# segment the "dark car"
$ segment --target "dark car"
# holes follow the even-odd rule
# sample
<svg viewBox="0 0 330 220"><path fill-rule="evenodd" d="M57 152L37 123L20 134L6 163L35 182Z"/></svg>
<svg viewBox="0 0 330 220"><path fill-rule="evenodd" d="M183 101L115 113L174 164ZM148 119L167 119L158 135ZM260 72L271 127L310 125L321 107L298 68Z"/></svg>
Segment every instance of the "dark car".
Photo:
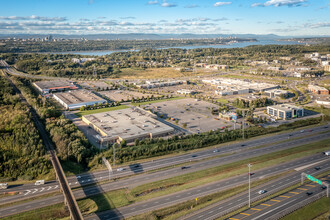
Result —
<svg viewBox="0 0 330 220"><path fill-rule="evenodd" d="M241 144L241 147L247 146L245 144Z"/></svg>
<svg viewBox="0 0 330 220"><path fill-rule="evenodd" d="M322 169L320 168L322 167L316 167L313 169L318 170Z"/></svg>
<svg viewBox="0 0 330 220"><path fill-rule="evenodd" d="M248 173L248 175L252 176L253 175L256 173Z"/></svg>
<svg viewBox="0 0 330 220"><path fill-rule="evenodd" d="M307 192L305 193L309 196L313 194L313 192Z"/></svg>
<svg viewBox="0 0 330 220"><path fill-rule="evenodd" d="M323 185L322 184L321 189L323 189L323 190L327 188L327 187Z"/></svg>
<svg viewBox="0 0 330 220"><path fill-rule="evenodd" d="M190 167L184 166L182 166L181 169L183 170L184 169L188 169Z"/></svg>
<svg viewBox="0 0 330 220"><path fill-rule="evenodd" d="M291 134L289 134L289 136L294 136Z"/></svg>
<svg viewBox="0 0 330 220"><path fill-rule="evenodd" d="M138 164L136 164L132 167L137 168L141 166Z"/></svg>
<svg viewBox="0 0 330 220"><path fill-rule="evenodd" d="M192 157L197 157L197 155L192 155Z"/></svg>

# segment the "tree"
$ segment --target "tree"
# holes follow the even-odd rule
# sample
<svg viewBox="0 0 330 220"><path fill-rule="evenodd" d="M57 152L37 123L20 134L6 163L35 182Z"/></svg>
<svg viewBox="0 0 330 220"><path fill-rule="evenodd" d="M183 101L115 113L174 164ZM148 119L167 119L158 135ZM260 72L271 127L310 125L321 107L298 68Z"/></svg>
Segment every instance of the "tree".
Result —
<svg viewBox="0 0 330 220"><path fill-rule="evenodd" d="M84 111L85 110L85 106L81 106L80 109L80 111Z"/></svg>

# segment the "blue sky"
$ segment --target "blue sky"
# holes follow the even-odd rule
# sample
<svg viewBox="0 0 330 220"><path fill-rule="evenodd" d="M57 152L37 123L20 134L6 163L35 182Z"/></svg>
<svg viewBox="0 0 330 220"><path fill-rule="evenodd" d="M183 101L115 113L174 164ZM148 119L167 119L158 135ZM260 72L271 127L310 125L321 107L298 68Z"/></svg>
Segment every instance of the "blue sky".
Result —
<svg viewBox="0 0 330 220"><path fill-rule="evenodd" d="M207 34L276 34L284 36L315 35L330 35L330 0L233 0L229 1L203 0L75 0L0 0L1 9L0 20L0 33L4 34L19 33L42 34L86 34L109 33L134 33L179 34L184 33Z"/></svg>

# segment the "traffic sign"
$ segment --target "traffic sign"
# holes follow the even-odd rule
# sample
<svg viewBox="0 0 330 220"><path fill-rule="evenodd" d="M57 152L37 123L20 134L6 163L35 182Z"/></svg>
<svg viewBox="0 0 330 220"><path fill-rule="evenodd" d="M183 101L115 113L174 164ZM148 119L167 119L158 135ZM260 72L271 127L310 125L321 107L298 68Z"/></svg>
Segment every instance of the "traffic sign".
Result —
<svg viewBox="0 0 330 220"><path fill-rule="evenodd" d="M321 185L322 185L322 181L317 179L316 178L311 176L311 175L306 174L307 179L308 179Z"/></svg>

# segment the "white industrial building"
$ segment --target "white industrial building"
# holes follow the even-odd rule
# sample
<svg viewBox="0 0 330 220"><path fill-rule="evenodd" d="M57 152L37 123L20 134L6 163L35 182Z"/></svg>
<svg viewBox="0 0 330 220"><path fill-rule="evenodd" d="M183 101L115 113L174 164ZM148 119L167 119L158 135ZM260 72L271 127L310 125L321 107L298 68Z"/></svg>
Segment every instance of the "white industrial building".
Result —
<svg viewBox="0 0 330 220"><path fill-rule="evenodd" d="M54 94L53 97L55 99L68 110L78 109L83 106L85 107L88 106L92 106L96 104L103 104L107 102L105 99L101 98L93 93L89 91L85 90L75 90L77 91L72 91Z"/></svg>
<svg viewBox="0 0 330 220"><path fill-rule="evenodd" d="M268 106L267 109L267 113L270 115L275 117L275 118L287 120L287 119L303 117L304 115L304 110L303 108L292 105L286 104L280 104L278 105Z"/></svg>
<svg viewBox="0 0 330 220"><path fill-rule="evenodd" d="M173 132L174 128L164 124L154 118L157 118L152 114L146 111L141 108L136 107L126 109L86 115L82 117L83 121L99 133L98 139L105 144L110 143L120 142L124 140L129 143L129 142L133 142L137 139L151 138L165 136Z"/></svg>

